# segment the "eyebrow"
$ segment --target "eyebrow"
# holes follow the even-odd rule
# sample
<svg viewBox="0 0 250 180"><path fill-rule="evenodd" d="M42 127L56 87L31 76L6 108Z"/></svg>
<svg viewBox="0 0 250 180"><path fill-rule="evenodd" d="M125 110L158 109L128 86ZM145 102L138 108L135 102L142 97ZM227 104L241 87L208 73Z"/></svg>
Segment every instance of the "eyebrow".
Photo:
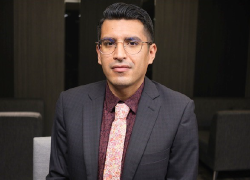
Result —
<svg viewBox="0 0 250 180"><path fill-rule="evenodd" d="M135 36L131 36L133 37L125 37L124 40L128 40L133 41L134 40L138 41L142 41L139 37ZM105 37L100 40L108 40L113 41L117 41L117 39L110 37Z"/></svg>
<svg viewBox="0 0 250 180"><path fill-rule="evenodd" d="M124 39L126 40L132 40L143 41L141 39L135 36L133 37L128 37Z"/></svg>
<svg viewBox="0 0 250 180"><path fill-rule="evenodd" d="M100 40L105 40L116 41L116 39L111 37L105 37Z"/></svg>

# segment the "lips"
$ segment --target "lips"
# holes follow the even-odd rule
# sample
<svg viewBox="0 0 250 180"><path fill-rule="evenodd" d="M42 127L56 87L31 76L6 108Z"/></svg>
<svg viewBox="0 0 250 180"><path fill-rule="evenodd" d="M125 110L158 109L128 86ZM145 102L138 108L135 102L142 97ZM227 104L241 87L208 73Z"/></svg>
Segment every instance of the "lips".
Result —
<svg viewBox="0 0 250 180"><path fill-rule="evenodd" d="M131 68L129 66L125 65L116 65L111 68L116 72L124 72L129 70Z"/></svg>

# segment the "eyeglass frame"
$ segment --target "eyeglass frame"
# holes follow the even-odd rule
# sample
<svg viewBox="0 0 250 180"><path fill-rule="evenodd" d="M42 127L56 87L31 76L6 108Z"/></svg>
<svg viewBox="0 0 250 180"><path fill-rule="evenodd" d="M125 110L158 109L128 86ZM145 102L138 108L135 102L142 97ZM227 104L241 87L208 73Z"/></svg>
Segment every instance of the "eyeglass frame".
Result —
<svg viewBox="0 0 250 180"><path fill-rule="evenodd" d="M147 43L149 46L153 44L155 43L153 42L148 42L144 41L146 42L140 40L136 40L141 43L142 43L141 46L140 50L136 53L134 54L130 54L132 53L127 52L126 47L124 43L126 41L115 41L115 46L114 50L110 53L107 54L102 52L100 49L100 45L101 41L105 40L107 39L102 39L97 42L94 42L97 44L98 48L98 49L101 53L105 55L109 55L113 53L114 53L114 52L117 47L117 43L123 43L123 47L126 52L131 55L133 55L137 54L141 52L143 43Z"/></svg>

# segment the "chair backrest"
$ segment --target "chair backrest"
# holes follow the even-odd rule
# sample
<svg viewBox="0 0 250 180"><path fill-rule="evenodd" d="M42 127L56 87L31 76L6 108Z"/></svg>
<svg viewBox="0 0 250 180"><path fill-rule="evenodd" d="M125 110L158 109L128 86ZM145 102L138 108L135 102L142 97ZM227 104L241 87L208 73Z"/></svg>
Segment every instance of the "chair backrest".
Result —
<svg viewBox="0 0 250 180"><path fill-rule="evenodd" d="M33 180L44 180L49 171L50 152L51 146L51 137L35 137L33 141Z"/></svg>
<svg viewBox="0 0 250 180"><path fill-rule="evenodd" d="M211 122L212 119L214 114L219 111L236 110L250 110L250 98L194 98L195 106L195 112L197 119L198 124L200 129L205 127L205 129L209 129Z"/></svg>
<svg viewBox="0 0 250 180"><path fill-rule="evenodd" d="M44 105L43 100L39 99L34 99L16 98L1 98L0 101L0 112L11 112L15 111L22 112L39 112L41 115L43 119L44 117Z"/></svg>
<svg viewBox="0 0 250 180"><path fill-rule="evenodd" d="M4 179L13 180L17 179L22 180L32 180L32 161L33 157L32 154L33 138L37 136L42 136L42 118L40 113L34 112L0 112L0 179Z"/></svg>
<svg viewBox="0 0 250 180"><path fill-rule="evenodd" d="M214 158L214 167L218 170L239 170L250 169L250 114L250 110L246 110L244 111L220 111L216 113L212 121L210 132L209 143L209 147L208 151Z"/></svg>

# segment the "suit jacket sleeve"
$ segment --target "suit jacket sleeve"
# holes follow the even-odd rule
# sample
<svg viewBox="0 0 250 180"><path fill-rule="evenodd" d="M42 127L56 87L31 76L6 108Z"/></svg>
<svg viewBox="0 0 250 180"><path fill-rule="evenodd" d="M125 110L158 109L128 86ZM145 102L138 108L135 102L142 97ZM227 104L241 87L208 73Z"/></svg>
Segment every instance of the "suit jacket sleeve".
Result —
<svg viewBox="0 0 250 180"><path fill-rule="evenodd" d="M187 105L184 111L177 131L171 150L170 154L170 158L168 167L168 171L166 179L169 180L195 180L197 179L198 167L198 133L196 117L194 113L194 105L193 101L190 101Z"/></svg>
<svg viewBox="0 0 250 180"><path fill-rule="evenodd" d="M67 164L67 145L65 126L64 118L63 113L63 94L62 92L58 101L57 100L56 109L56 113L53 126L51 141L51 147L50 164L49 173L46 178L46 180L64 180L69 179Z"/></svg>

